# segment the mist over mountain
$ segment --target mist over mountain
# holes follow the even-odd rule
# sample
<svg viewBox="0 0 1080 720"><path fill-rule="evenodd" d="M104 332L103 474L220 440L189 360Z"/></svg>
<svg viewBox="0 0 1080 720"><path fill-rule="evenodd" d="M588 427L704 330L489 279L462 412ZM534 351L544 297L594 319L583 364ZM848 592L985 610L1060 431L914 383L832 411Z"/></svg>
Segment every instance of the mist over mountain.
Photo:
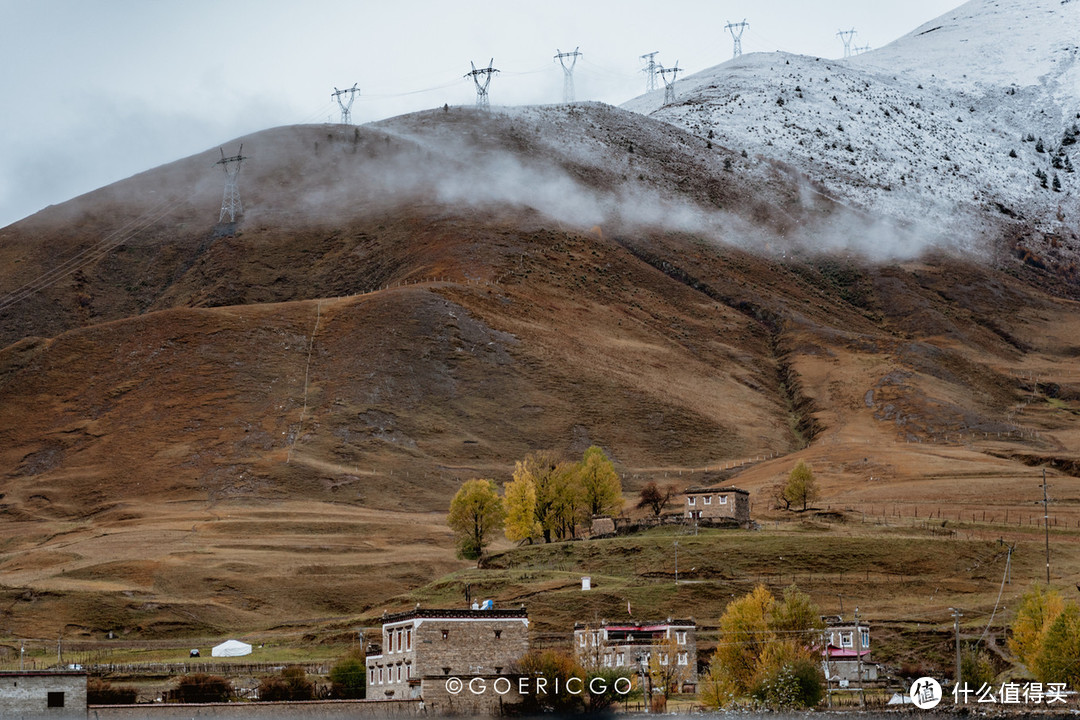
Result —
<svg viewBox="0 0 1080 720"><path fill-rule="evenodd" d="M262 623L297 612L348 616L457 566L440 514L461 482L474 476L508 480L514 461L539 448L576 456L595 443L612 456L630 494L648 482L735 482L766 508L769 489L800 458L813 462L827 498L897 501L932 477L966 496L1013 497L1024 468L1040 462L1076 474L1080 407L1075 218L1072 129L1075 49L1064 34L1080 3L975 1L882 49L843 61L777 54L749 55L678 82L676 103L662 106L662 92L633 100L622 109L594 103L505 109L439 108L362 126L318 125L271 128L113 184L0 229L0 502L13 539L0 555L12 604L26 588L52 594L19 622L43 624L58 611L87 633L114 626L183 632ZM236 223L218 223L224 177L216 162L242 145L241 215ZM995 57L995 38L1004 26L1045 41ZM1034 171L1044 169L1061 186L1043 188ZM348 587L347 599L329 598L327 588ZM405 546L417 564L394 563ZM280 592L279 605L256 600Z"/></svg>
<svg viewBox="0 0 1080 720"><path fill-rule="evenodd" d="M1019 258L1030 254L1075 279L1079 180L1071 165L1080 128L1078 45L1070 30L1080 19L1080 5L1055 0L973 0L885 46L841 61L779 53L746 55L677 81L675 103L663 105L663 90L627 102L624 107L658 118L729 148L750 150L756 156L793 164L845 202L912 231L924 242L903 248L866 236L867 253L902 258L929 246L993 257L1002 246Z"/></svg>

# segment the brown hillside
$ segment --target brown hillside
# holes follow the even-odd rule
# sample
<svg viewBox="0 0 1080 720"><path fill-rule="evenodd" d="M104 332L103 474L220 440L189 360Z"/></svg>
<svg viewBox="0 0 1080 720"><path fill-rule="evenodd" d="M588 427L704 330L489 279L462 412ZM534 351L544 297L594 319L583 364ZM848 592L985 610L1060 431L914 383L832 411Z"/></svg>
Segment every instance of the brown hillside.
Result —
<svg viewBox="0 0 1080 720"><path fill-rule="evenodd" d="M0 301L0 489L7 544L0 549L0 572L13 604L27 591L51 597L42 613L7 612L11 628L43 632L56 612L89 633L112 628L189 632L358 613L457 565L439 515L461 481L475 475L507 480L514 460L540 447L575 455L595 443L612 455L631 493L648 479L706 482L734 461L779 455L733 476L764 513L769 487L801 456L815 463L830 503L902 501L915 492L947 505L1014 503L1043 459L1075 475L1080 386L1076 304L1035 288L1026 269L928 253L921 261L876 263L812 252L814 238L871 228L867 219L819 195L793 170L731 153L659 123L600 105L486 115L458 109L418 114L363 128L285 127L243 139L249 161L240 180L247 213L237 228L214 227L221 188L211 152L142 174L0 230L0 291L10 293L39 277L44 287L19 302Z"/></svg>

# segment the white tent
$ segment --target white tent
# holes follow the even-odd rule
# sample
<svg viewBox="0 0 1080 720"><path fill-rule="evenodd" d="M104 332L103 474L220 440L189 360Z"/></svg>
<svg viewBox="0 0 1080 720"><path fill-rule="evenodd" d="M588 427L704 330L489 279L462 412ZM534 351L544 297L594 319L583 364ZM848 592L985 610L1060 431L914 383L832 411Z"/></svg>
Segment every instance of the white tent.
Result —
<svg viewBox="0 0 1080 720"><path fill-rule="evenodd" d="M252 651L252 646L248 644L235 640L230 639L212 648L212 657L233 657L249 655Z"/></svg>

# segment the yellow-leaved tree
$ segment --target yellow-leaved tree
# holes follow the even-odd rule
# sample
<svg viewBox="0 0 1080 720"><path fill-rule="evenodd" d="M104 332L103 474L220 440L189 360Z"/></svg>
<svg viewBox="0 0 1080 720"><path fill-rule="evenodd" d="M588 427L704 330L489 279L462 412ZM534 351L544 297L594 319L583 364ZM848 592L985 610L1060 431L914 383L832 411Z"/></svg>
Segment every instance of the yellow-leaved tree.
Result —
<svg viewBox="0 0 1080 720"><path fill-rule="evenodd" d="M623 494L621 481L612 463L601 448L597 446L591 446L585 452L582 460L577 469L578 481L583 497L585 519L597 515L616 514L623 506Z"/></svg>
<svg viewBox="0 0 1080 720"><path fill-rule="evenodd" d="M504 498L507 512L505 522L504 531L506 538L514 542L531 541L541 534L541 528L536 519L536 490L531 478L527 475L515 472L513 480L504 486Z"/></svg>
<svg viewBox="0 0 1080 720"><path fill-rule="evenodd" d="M764 585L759 585L750 593L730 603L720 621L720 638L707 675L702 684L702 701L711 707L724 707L743 697L750 697L774 707L812 707L822 699L824 681L818 650L823 626L818 608L805 593L792 586L785 590L783 600L777 601Z"/></svg>
<svg viewBox="0 0 1080 720"><path fill-rule="evenodd" d="M526 479L531 483L535 493L534 516L540 534L546 542L573 536L582 503L581 495L576 478L574 465L560 460L554 452L540 451L528 454L524 460L516 462L513 477L515 482Z"/></svg>
<svg viewBox="0 0 1080 720"><path fill-rule="evenodd" d="M791 505L801 505L801 509L805 511L810 503L814 502L818 498L819 494L817 483L811 468L804 461L800 461L790 473L787 481L782 490L783 499Z"/></svg>
<svg viewBox="0 0 1080 720"><path fill-rule="evenodd" d="M1008 646L1010 650L1032 673L1039 682L1064 682L1070 685L1080 684L1080 663L1076 662L1080 655L1080 606L1073 600L1064 600L1058 590L1035 585L1021 597Z"/></svg>
<svg viewBox="0 0 1080 720"><path fill-rule="evenodd" d="M468 559L480 558L492 535L502 529L505 516L505 508L494 481L485 479L472 479L465 482L451 501L447 521L448 526L454 531L458 539L458 550L461 557Z"/></svg>

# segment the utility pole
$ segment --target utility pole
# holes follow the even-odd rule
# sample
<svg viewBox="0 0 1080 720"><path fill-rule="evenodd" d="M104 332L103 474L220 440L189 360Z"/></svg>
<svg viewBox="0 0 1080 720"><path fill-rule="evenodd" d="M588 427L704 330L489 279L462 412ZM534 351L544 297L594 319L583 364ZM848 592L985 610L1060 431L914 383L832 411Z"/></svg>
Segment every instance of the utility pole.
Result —
<svg viewBox="0 0 1080 720"><path fill-rule="evenodd" d="M860 708L865 709L865 699L863 677L861 630L859 622L859 608L856 606L854 613L855 626L857 667L857 676L859 685L860 703Z"/></svg>
<svg viewBox="0 0 1080 720"><path fill-rule="evenodd" d="M228 214L228 223L234 223L238 215L242 214L243 210L237 186L237 182L242 162L246 157L242 155L242 143L237 155L228 157L224 155L223 149L219 149L221 153L221 159L214 164L221 165L226 176L226 180L221 209L219 217L219 223L223 222Z"/></svg>
<svg viewBox="0 0 1080 720"><path fill-rule="evenodd" d="M855 29L853 28L847 31L838 31L837 35L843 43L844 47L844 58L848 58L851 57L851 44L853 37L856 33Z"/></svg>
<svg viewBox="0 0 1080 720"><path fill-rule="evenodd" d="M674 104L675 100L675 90L674 86L678 72L681 70L678 66L678 61L673 68L665 68L660 64L656 72L660 75L665 87L665 94L664 105ZM671 75L671 79L669 83L667 76L669 72Z"/></svg>
<svg viewBox="0 0 1080 720"><path fill-rule="evenodd" d="M646 76L646 92L651 92L657 89L656 80L656 74L657 64L654 59L659 50L639 56L646 62L646 66L642 69Z"/></svg>
<svg viewBox="0 0 1080 720"><path fill-rule="evenodd" d="M1044 512L1045 540L1046 566L1046 580L1048 587L1050 583L1050 555L1049 534L1048 503L1046 477L1045 467L1042 470L1042 481Z"/></svg>
<svg viewBox="0 0 1080 720"><path fill-rule="evenodd" d="M955 675L954 686L959 688L961 680L961 658L960 647L959 624L959 619L963 614L956 608L948 608L953 613L955 638Z"/></svg>
<svg viewBox="0 0 1080 720"><path fill-rule="evenodd" d="M678 585L678 545L679 547L678 541L674 541L675 555L675 584Z"/></svg>
<svg viewBox="0 0 1080 720"><path fill-rule="evenodd" d="M341 124L346 125L351 124L351 108L356 96L361 93L355 82L353 87L345 90L340 90L335 87L335 92L330 96L338 102L341 112ZM348 99L347 103L342 100L343 95L348 95Z"/></svg>
<svg viewBox="0 0 1080 720"><path fill-rule="evenodd" d="M749 25L745 19L740 23L732 23L728 22L725 28L732 36L734 45L733 52L733 59L742 55L741 38L744 31Z"/></svg>
<svg viewBox="0 0 1080 720"><path fill-rule="evenodd" d="M489 101L488 90L492 76L500 71L493 68L493 57L486 68L476 68L475 64L470 61L472 68L471 72L467 73L464 77L473 79L477 92L476 107L487 110L489 107Z"/></svg>
<svg viewBox="0 0 1080 720"><path fill-rule="evenodd" d="M557 54L553 59L558 60L564 72L564 102L568 104L573 103L575 99L573 72L578 57L582 55L576 47L573 52L563 53L557 49ZM566 63L566 58L571 58L569 68Z"/></svg>

